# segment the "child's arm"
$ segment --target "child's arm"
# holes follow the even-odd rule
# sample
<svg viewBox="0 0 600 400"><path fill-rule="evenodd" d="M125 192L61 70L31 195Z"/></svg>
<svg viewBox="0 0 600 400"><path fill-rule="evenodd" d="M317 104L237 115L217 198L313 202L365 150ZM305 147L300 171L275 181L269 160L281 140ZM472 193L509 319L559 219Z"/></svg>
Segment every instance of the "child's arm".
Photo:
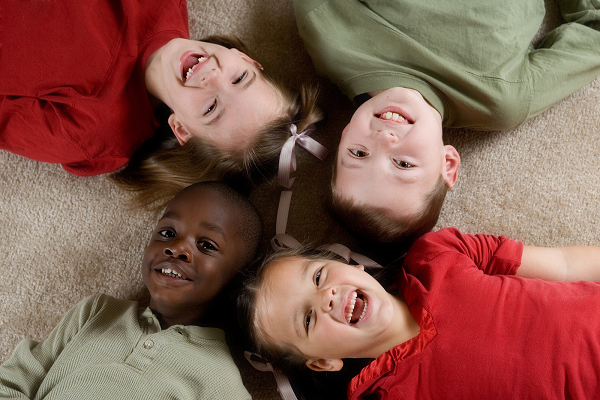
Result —
<svg viewBox="0 0 600 400"><path fill-rule="evenodd" d="M587 281L600 282L600 247L582 246L577 246L554 248L549 248L528 246L524 246L521 264L516 273L517 276L529 278L538 278L551 281L579 281L583 280Z"/></svg>
<svg viewBox="0 0 600 400"><path fill-rule="evenodd" d="M43 342L38 343L32 340L27 339L18 344L13 354L4 364L0 365L0 399L33 399L36 395L41 384L44 380L48 372L65 347L86 322L96 307L99 296L93 296L82 301L65 315L63 319Z"/></svg>

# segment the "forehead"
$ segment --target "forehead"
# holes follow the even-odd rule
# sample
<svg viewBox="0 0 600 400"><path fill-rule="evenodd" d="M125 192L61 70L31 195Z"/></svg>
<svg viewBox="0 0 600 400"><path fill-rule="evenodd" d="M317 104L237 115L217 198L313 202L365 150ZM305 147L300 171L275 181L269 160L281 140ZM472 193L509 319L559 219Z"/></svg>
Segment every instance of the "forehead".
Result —
<svg viewBox="0 0 600 400"><path fill-rule="evenodd" d="M200 187L188 187L177 195L169 204L166 209L164 215L169 216L175 216L179 219L187 221L206 221L219 226L223 229L233 233L237 230L235 222L237 217L238 212L223 195L214 190Z"/></svg>

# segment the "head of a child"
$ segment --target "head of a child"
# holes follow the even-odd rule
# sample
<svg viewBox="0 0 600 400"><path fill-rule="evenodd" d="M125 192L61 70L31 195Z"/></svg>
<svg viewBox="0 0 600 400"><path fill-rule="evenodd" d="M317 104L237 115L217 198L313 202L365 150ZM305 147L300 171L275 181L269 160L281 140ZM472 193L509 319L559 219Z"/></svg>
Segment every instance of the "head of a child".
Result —
<svg viewBox="0 0 600 400"><path fill-rule="evenodd" d="M426 101L418 91L405 88L392 88L377 94L358 108L343 132L337 154L332 182L333 202L335 210L352 229L376 241L385 242L396 242L412 236L417 236L432 229L438 218L447 190L453 186L457 180L460 158L457 151L451 145L444 145L442 135L442 119L440 113Z"/></svg>
<svg viewBox="0 0 600 400"><path fill-rule="evenodd" d="M256 350L270 362L287 371L306 366L314 371L336 371L342 368L344 358L375 358L394 346L398 339L398 303L362 266L338 261L331 253L320 253L304 248L276 252L267 258L252 277L246 281L238 297L238 312L241 323L248 329L248 335Z"/></svg>
<svg viewBox="0 0 600 400"><path fill-rule="evenodd" d="M157 315L163 327L178 324L190 325L196 323L209 310L217 296L239 271L253 260L262 234L262 224L259 214L251 203L243 196L222 182L202 182L188 187L177 194L168 205L157 224L144 254L142 265L142 275L144 282L150 293L150 307Z"/></svg>

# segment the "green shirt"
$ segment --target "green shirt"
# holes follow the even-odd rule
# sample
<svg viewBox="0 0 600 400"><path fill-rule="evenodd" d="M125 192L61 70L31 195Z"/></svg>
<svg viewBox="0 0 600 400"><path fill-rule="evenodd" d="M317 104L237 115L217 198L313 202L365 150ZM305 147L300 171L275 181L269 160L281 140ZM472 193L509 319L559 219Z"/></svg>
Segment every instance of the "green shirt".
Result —
<svg viewBox="0 0 600 400"><path fill-rule="evenodd" d="M417 90L442 114L444 125L450 127L468 127L486 130L514 128L600 75L600 33L579 23L566 24L549 34L538 50L533 49L531 42L541 25L545 13L544 0L509 0L499 2L480 0L295 0L294 5L299 32L318 71L329 78L350 98L367 92L397 87L405 87ZM599 11L595 10L589 15L598 15Z"/></svg>
<svg viewBox="0 0 600 400"><path fill-rule="evenodd" d="M224 333L221 329L176 325L162 331L158 321L149 308L140 310L137 302L118 299L105 295L95 295L84 300L68 312L61 322L42 343L24 339L16 348L12 356L0 368L0 398L17 399L103 399L149 400L157 399L250 399L224 340Z"/></svg>

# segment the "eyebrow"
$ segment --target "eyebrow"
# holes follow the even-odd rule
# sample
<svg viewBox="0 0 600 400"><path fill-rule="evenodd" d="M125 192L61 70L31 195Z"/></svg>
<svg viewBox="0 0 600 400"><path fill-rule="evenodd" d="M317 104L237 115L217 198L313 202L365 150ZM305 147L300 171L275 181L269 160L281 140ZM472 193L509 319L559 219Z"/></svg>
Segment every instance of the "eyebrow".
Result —
<svg viewBox="0 0 600 400"><path fill-rule="evenodd" d="M218 225L213 224L206 222L203 221L198 225L206 229L214 232L218 234L223 237L225 237L226 236L222 228ZM179 216L176 212L172 211L166 211L160 219L161 221L164 219L169 219L180 220Z"/></svg>
<svg viewBox="0 0 600 400"><path fill-rule="evenodd" d="M301 305L297 306L292 314L294 330L299 338L304 338L307 333L304 327L304 321L303 323L304 314L303 309L306 308ZM315 260L304 260L303 265L303 269L301 273L301 282L306 281L310 267L312 265L317 261ZM300 322L300 326L295 322L299 320Z"/></svg>
<svg viewBox="0 0 600 400"><path fill-rule="evenodd" d="M213 125L221 119L226 112L227 107L223 106L219 111L215 117L206 123L207 127ZM252 78L248 79L242 86L242 90L245 90L251 85L255 82L257 75L254 71L251 71L253 74Z"/></svg>

